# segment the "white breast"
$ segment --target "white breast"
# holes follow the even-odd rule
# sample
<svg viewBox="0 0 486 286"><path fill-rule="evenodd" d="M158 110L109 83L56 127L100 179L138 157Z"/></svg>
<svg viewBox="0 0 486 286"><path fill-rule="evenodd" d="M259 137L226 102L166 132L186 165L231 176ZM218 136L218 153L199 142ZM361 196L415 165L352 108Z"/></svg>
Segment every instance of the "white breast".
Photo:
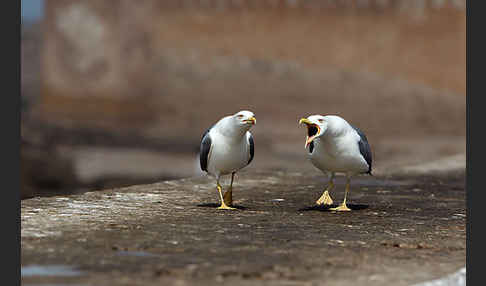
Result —
<svg viewBox="0 0 486 286"><path fill-rule="evenodd" d="M314 166L323 171L360 173L368 171L368 165L360 153L358 143L359 138L355 134L350 132L338 137L329 137L323 136L314 140L314 149L312 153L307 155Z"/></svg>
<svg viewBox="0 0 486 286"><path fill-rule="evenodd" d="M249 154L249 147L247 141L247 136L242 136L241 140L236 141L232 141L217 132L210 131L212 146L208 163L208 172L217 175L223 175L232 173L244 167L248 164Z"/></svg>

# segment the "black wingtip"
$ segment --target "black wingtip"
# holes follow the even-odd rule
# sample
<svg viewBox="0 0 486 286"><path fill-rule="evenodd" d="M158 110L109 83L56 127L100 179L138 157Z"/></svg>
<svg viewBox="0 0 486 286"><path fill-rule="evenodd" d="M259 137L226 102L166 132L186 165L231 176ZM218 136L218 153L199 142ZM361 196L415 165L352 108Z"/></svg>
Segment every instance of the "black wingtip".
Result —
<svg viewBox="0 0 486 286"><path fill-rule="evenodd" d="M366 173L372 176L373 176L372 171L371 165Z"/></svg>
<svg viewBox="0 0 486 286"><path fill-rule="evenodd" d="M367 171L360 174L367 174L371 176L375 176L372 174L372 170L370 169Z"/></svg>

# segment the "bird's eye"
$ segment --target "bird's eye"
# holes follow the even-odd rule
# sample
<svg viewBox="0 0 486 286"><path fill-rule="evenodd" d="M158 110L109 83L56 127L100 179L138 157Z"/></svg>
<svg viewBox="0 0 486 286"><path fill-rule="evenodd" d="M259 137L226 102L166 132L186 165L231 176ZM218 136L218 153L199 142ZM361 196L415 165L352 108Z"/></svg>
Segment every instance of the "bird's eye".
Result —
<svg viewBox="0 0 486 286"><path fill-rule="evenodd" d="M319 122L322 123L325 121L322 119L318 119Z"/></svg>
<svg viewBox="0 0 486 286"><path fill-rule="evenodd" d="M241 114L237 116L239 118L243 118L245 116Z"/></svg>

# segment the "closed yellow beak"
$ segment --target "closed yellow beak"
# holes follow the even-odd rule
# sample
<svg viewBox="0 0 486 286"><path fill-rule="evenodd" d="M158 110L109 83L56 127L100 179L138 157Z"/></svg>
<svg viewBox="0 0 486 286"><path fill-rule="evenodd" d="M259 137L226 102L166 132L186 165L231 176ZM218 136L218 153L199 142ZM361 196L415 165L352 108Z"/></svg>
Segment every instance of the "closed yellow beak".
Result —
<svg viewBox="0 0 486 286"><path fill-rule="evenodd" d="M255 117L251 117L245 121L248 123L256 124L256 118Z"/></svg>

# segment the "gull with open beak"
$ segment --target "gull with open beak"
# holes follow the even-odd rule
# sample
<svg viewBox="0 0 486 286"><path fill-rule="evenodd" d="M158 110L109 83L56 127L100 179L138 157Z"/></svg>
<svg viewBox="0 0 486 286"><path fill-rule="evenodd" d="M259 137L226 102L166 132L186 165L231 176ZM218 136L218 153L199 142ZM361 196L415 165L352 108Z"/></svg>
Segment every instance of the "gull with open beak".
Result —
<svg viewBox="0 0 486 286"><path fill-rule="evenodd" d="M346 198L349 191L351 176L359 174L371 174L372 164L372 155L370 146L364 133L357 128L351 125L341 117L334 115L320 116L322 115L313 115L306 118L300 119L299 124L305 124L307 127L307 135L305 143L305 147L308 152L308 157L314 166L324 172L329 174L329 184L321 196L316 202L317 205L330 205L334 202L328 193L333 189L334 185L333 181L336 173L345 173L347 178L344 199L341 205L335 208L330 208L330 210L341 211L350 211L346 204Z"/></svg>
<svg viewBox="0 0 486 286"><path fill-rule="evenodd" d="M200 166L202 170L216 177L216 183L221 202L219 209L224 209L228 210L232 209L232 186L235 173L239 170L247 166L253 160L254 154L254 142L253 137L249 130L256 122L254 114L250 111L243 110L233 115L227 116L221 119L204 133L201 141L200 150ZM220 181L221 176L231 173L231 182L228 190L223 196Z"/></svg>

